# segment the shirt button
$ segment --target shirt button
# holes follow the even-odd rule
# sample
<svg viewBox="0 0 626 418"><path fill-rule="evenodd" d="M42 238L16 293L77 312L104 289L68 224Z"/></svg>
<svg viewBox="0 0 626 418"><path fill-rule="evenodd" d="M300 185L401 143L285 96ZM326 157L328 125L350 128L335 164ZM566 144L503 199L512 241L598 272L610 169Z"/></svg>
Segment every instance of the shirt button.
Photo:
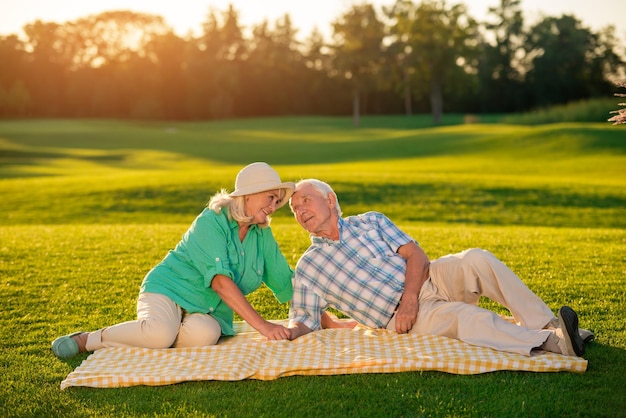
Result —
<svg viewBox="0 0 626 418"><path fill-rule="evenodd" d="M215 259L216 262L219 262L220 260L219 256L218 258Z"/></svg>
<svg viewBox="0 0 626 418"><path fill-rule="evenodd" d="M258 269L260 270L257 270L258 274L261 275L262 274L262 270Z"/></svg>
<svg viewBox="0 0 626 418"><path fill-rule="evenodd" d="M241 255L244 256L245 252L243 251L242 250Z"/></svg>

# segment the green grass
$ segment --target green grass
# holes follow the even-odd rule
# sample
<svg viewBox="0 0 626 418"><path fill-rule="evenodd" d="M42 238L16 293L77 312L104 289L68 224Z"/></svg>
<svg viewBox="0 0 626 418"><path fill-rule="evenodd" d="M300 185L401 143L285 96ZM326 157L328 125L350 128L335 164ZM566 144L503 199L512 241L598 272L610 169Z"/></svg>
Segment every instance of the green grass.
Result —
<svg viewBox="0 0 626 418"><path fill-rule="evenodd" d="M492 123L461 125L462 117L451 117L448 126L433 128L425 118L383 117L364 119L362 128L354 129L347 118L299 118L239 120L204 123L144 123L109 121L0 121L0 322L1 352L0 409L1 416L551 416L622 416L626 406L623 377L626 373L626 329L623 312L626 302L626 129L606 123L565 123L532 127ZM244 164L263 159L274 165L285 180L316 176L334 184L346 215L372 209L385 212L419 241L431 258L473 247L488 248L515 270L554 310L566 303L578 310L582 326L595 330L597 339L587 349L588 371L583 374L503 372L461 377L437 372L282 378L275 381L193 382L164 387L136 387L120 389L59 388L61 380L87 356L59 362L48 349L54 337L80 329L90 330L133 318L140 279L176 242L213 193L222 187L232 189L235 174ZM309 242L286 208L274 215L273 231L292 266ZM251 303L267 318L286 318L288 305L278 305L264 288L250 296ZM484 306L506 312L484 300Z"/></svg>

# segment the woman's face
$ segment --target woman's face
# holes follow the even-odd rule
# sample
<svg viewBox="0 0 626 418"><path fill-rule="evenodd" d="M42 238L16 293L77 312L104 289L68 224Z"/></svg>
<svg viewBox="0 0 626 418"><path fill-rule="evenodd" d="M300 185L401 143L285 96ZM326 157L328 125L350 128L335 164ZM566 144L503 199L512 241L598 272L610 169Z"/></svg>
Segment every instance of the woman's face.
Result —
<svg viewBox="0 0 626 418"><path fill-rule="evenodd" d="M262 224L266 222L268 217L276 210L276 207L280 199L280 191L277 189L271 190L248 195L245 198L245 213L253 218L251 222L253 224Z"/></svg>

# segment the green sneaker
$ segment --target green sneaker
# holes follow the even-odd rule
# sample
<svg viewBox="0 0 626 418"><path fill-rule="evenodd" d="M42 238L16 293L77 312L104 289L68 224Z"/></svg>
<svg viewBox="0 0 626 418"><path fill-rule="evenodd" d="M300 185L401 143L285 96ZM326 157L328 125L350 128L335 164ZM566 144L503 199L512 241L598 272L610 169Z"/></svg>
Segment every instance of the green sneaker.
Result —
<svg viewBox="0 0 626 418"><path fill-rule="evenodd" d="M60 337L54 340L52 344L51 348L55 356L61 359L67 359L75 356L80 353L78 344L72 337L83 333L82 331Z"/></svg>

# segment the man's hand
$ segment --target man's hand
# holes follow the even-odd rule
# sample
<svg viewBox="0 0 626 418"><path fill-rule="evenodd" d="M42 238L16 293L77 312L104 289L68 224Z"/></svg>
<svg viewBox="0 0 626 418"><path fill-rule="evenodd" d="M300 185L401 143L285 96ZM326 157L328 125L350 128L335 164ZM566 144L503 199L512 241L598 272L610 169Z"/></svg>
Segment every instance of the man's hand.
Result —
<svg viewBox="0 0 626 418"><path fill-rule="evenodd" d="M403 297L396 313L395 321L396 333L403 334L409 332L412 328L416 321L418 313L419 307L418 302L416 297Z"/></svg>

